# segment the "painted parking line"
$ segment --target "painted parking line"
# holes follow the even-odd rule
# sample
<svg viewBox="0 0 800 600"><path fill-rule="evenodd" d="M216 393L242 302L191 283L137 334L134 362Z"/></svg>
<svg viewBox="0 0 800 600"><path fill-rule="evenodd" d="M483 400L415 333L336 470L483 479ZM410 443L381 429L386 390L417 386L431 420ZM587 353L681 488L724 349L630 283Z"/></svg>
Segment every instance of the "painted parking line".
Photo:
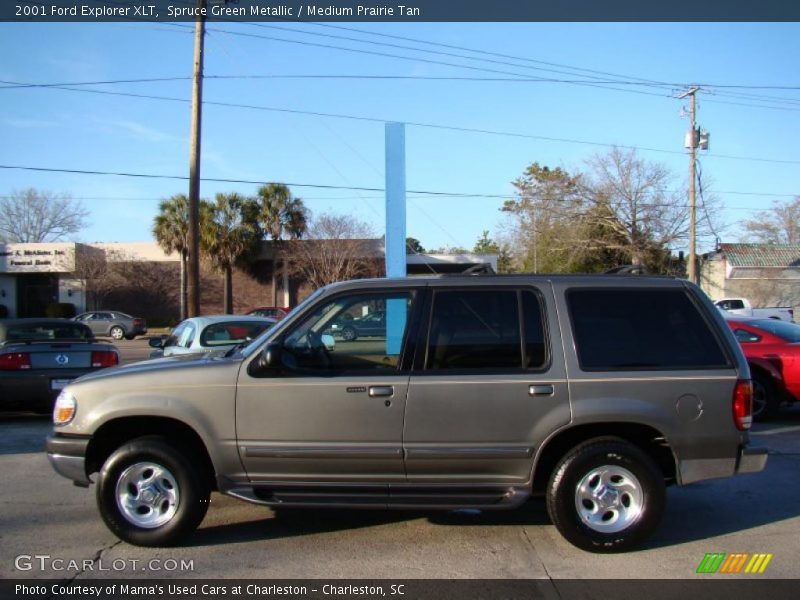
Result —
<svg viewBox="0 0 800 600"><path fill-rule="evenodd" d="M764 431L751 431L750 435L756 436L763 435L771 435L784 433L791 432L800 431L800 426L790 426L786 427L781 427Z"/></svg>

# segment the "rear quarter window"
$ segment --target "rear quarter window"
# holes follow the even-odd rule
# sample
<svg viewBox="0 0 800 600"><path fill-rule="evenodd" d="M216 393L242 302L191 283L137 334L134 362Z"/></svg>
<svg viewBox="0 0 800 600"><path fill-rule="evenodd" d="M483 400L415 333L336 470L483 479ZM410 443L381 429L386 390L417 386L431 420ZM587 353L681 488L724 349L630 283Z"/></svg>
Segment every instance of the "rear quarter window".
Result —
<svg viewBox="0 0 800 600"><path fill-rule="evenodd" d="M665 370L722 368L731 366L715 334L687 293L681 289L575 289L567 292L567 301L580 369L587 371L635 370Z"/></svg>

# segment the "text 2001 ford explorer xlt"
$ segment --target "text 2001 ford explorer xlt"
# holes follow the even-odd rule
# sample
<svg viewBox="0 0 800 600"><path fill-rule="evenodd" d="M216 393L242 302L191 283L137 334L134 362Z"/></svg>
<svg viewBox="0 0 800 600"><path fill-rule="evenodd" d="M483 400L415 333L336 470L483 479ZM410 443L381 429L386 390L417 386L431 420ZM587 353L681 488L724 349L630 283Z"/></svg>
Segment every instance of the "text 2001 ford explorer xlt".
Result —
<svg viewBox="0 0 800 600"><path fill-rule="evenodd" d="M320 289L266 334L225 356L168 358L121 367L81 378L63 390L54 412L55 430L47 444L48 458L59 473L83 486L96 480L98 509L109 528L122 539L138 545L169 545L190 534L202 522L211 490L267 506L514 509L533 494L545 494L550 518L567 540L588 551L605 552L632 549L655 530L665 508L665 486L760 471L766 464L766 450L748 447L752 392L747 363L719 312L698 288L682 280L618 275L599 276L493 276L366 280L339 283ZM384 326L349 340L334 334L341 324L381 312Z"/></svg>

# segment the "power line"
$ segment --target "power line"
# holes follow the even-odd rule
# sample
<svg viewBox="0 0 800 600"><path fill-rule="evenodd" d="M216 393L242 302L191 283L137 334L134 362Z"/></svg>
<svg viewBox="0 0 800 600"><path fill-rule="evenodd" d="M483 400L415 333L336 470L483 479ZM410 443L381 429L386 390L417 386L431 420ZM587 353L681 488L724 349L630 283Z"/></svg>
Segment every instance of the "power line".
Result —
<svg viewBox="0 0 800 600"><path fill-rule="evenodd" d="M618 79L625 79L627 84L655 87L685 88L688 84L684 83L670 83L605 71L577 67L511 55L428 41L416 38L384 34L346 27L321 23L311 23L312 25L350 31L387 38L397 39L441 47L466 51L479 54L569 69L575 71L614 77ZM759 86L739 84L718 84L705 83L693 85L701 85L707 87L741 89L771 89L800 90L800 86ZM516 64L500 61L488 61L512 66L572 75L572 72ZM266 25L255 23L247 23L252 26L285 30L308 35L320 35L272 25ZM793 102L793 99L773 96L764 98L771 101L780 102ZM360 43L375 43L368 40L363 40L341 36L326 36L353 41ZM456 56L470 60L488 60L479 58L447 53L441 53L447 55ZM422 49L395 45L393 46L419 51L426 51ZM590 82L555 81L559 83L567 83L586 84ZM772 106L744 105L745 106L764 108L777 108ZM595 83L613 83L618 85L624 83L619 81L609 82L599 82ZM728 95L725 91L718 95ZM620 91L632 91L630 90L616 90Z"/></svg>
<svg viewBox="0 0 800 600"><path fill-rule="evenodd" d="M55 168L14 165L0 165L0 169L11 169L41 172L52 172L85 175L95 175L129 177L136 178L155 179L188 180L188 176L158 174L135 173L129 172ZM249 180L214 178L201 178L202 181L221 183L232 183L258 185L281 183L290 187L304 187L318 189L334 189L375 192L385 192L384 188L303 183L279 182L260 180ZM464 198L490 198L507 199L510 195L501 195L443 192L419 190L409 190L409 193L430 196L440 196Z"/></svg>
<svg viewBox="0 0 800 600"><path fill-rule="evenodd" d="M237 32L219 29L209 29L209 31L228 35L260 39L320 48L338 50L354 53L371 55L425 63L499 74L520 76L519 73L483 67L453 63L418 57L412 57L382 52L324 44L302 40L295 40L251 33ZM670 95L638 90L622 90L627 92L666 98L672 97ZM601 84L583 83L576 85L581 85L613 90L618 88L609 87ZM518 67L521 65L510 65Z"/></svg>
<svg viewBox="0 0 800 600"><path fill-rule="evenodd" d="M104 176L114 176L153 179L187 180L188 176L110 171L88 170L12 165L0 165L0 169L18 170ZM273 183L282 183L287 186L350 191L385 192L384 188L284 182L273 182L261 180L249 180L214 178L200 178L204 181L219 183L231 183L257 185ZM419 190L407 190L408 195L431 196L446 198L509 199L517 195L516 193L500 194L488 194ZM161 200L165 198L90 196L72 198L78 200ZM764 192L715 191L720 194L733 194L774 197L795 197L799 194L784 194ZM385 196L359 196L358 198L338 197L306 197L307 200L338 200L381 199ZM684 205L677 205L666 203L649 203L640 205L649 207L670 206L684 207ZM728 210L762 210L763 207L735 207ZM679 193L683 190L659 190L663 192ZM13 195L0 195L0 198L13 198Z"/></svg>
<svg viewBox="0 0 800 600"><path fill-rule="evenodd" d="M611 148L615 147L625 149L667 154L684 155L683 151L659 148L564 138L523 133L427 123L405 121L401 119L392 119L295 109L203 100L204 104L229 108L240 108L270 112L305 115L326 118L333 118L378 123L400 121L409 126L467 133L481 134L583 145ZM175 97L89 89L52 86L46 89L55 89L75 92L117 96L173 102L188 103L188 99ZM734 155L714 154L707 157L781 164L800 164L800 160L774 159ZM0 81L0 83L16 84L19 82Z"/></svg>
<svg viewBox="0 0 800 600"><path fill-rule="evenodd" d="M235 74L231 75L206 75L205 79L232 80L293 79L308 80L321 79L361 80L432 81L458 81L484 83L529 83L546 84L550 83L573 84L591 84L642 85L636 82L621 80L601 80L538 78L533 78L520 75L516 77L487 77L439 76L390 75L344 74ZM1 89L52 88L83 86L169 82L190 80L188 76L71 82L6 84ZM760 102L761 104L715 100L708 100L716 103L759 108L800 111L800 99L794 99L761 95L729 93L715 93L711 90L711 94ZM781 102L785 106L774 106ZM677 86L680 84L668 84Z"/></svg>

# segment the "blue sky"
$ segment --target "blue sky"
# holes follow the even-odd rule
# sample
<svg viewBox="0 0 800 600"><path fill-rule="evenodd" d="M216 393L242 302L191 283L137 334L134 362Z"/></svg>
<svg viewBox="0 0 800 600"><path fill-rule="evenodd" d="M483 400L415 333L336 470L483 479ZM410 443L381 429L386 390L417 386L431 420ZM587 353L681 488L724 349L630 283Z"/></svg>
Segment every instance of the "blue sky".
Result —
<svg viewBox="0 0 800 600"><path fill-rule="evenodd" d="M657 94L622 92L572 84L493 81L378 79L214 79L226 75L379 75L482 78L535 77L586 80L587 72L554 73L530 68L570 69L486 55L470 55L513 64L505 65L313 35L325 34L460 54L467 52L310 24L279 25L283 30L245 24L211 23L206 45L204 100L498 131L672 150L677 153L642 152L643 157L664 163L676 173L675 187L685 187L689 159L681 152L688 119L680 117L681 101L668 97L671 89L618 86ZM356 23L345 27L677 84L799 86L800 28L797 24L750 24ZM184 175L188 173L189 104L40 88L0 89L0 164L91 170ZM383 123L206 105L204 109L202 177L383 188ZM782 198L771 194L800 194L800 90L753 90L716 87L699 96L698 124L711 131L711 151L701 155L703 173L723 202L724 240L740 239L736 222ZM193 43L192 27L157 24L4 24L0 25L0 80L33 83L57 83L191 76ZM580 170L599 146L407 126L407 189L511 196L513 180L532 162ZM0 170L0 194L29 187L69 193L91 210L91 226L78 235L80 241L146 241L159 199L188 190L183 181ZM501 198L449 198L409 195L407 231L427 247L472 246L484 229L496 236L502 226ZM384 210L380 193L292 187L314 213L333 212L351 214L382 232ZM87 89L188 98L191 81L187 80L93 86ZM224 190L254 194L256 185L203 182L203 198ZM317 47L313 43L408 56L409 60ZM789 98L768 109L763 100L730 97L730 93ZM795 163L728 159L721 155L754 157ZM461 68L424 61L440 61L472 67ZM304 42L291 43L263 36Z"/></svg>

